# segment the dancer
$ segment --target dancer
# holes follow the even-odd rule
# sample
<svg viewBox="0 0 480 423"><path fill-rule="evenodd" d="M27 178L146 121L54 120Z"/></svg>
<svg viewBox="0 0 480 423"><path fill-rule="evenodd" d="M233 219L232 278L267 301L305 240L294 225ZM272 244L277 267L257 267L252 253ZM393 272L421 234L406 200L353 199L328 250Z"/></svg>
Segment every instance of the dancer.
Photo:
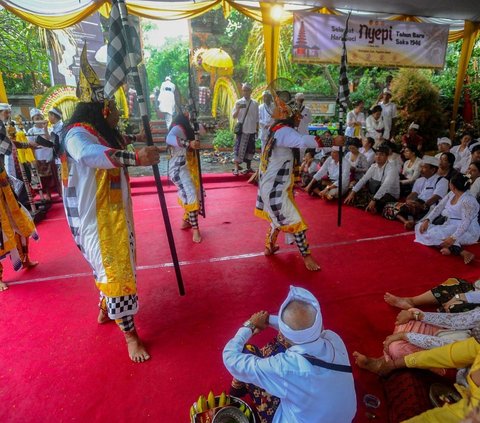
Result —
<svg viewBox="0 0 480 423"><path fill-rule="evenodd" d="M255 215L270 222L270 227L267 233L264 255L268 256L274 254L279 248L276 241L280 231L294 235L296 243L304 260L307 269L313 271L320 270L320 266L316 262L311 255L305 233L308 228L301 215L295 203L293 195L293 188L295 181L293 172L294 166L294 159L293 148L309 148L324 147L320 137L299 134L294 128L298 126L301 117L294 105L290 106L276 94L274 94L275 107L272 116L275 120L271 127L267 142L263 151L260 164L259 187L256 205ZM290 98L289 92L283 92L284 98Z"/></svg>
<svg viewBox="0 0 480 423"><path fill-rule="evenodd" d="M195 134L186 115L182 114L178 114L175 118L166 139L167 144L171 146L173 151L172 156L169 162L169 176L178 189L178 201L184 210L182 229L193 228L193 242L200 243L202 239L199 229L198 222L198 213L200 208L199 197L199 172L194 150L200 147L200 142L195 140Z"/></svg>
<svg viewBox="0 0 480 423"><path fill-rule="evenodd" d="M150 358L136 331L133 317L138 310L135 265L135 236L131 198L126 167L138 165L145 166L159 163L159 150L155 147L145 147L136 151L127 147L125 140L117 129L120 114L113 100L106 102L103 95L103 89L97 76L87 61L86 45L81 55L78 95L80 100L62 135L62 171L64 190L63 196L67 220L76 243L93 270L96 284L100 291L100 310L97 322L104 323L113 318L124 333L131 361L142 362Z"/></svg>
<svg viewBox="0 0 480 423"><path fill-rule="evenodd" d="M39 263L29 259L28 252L28 238L38 239L34 223L27 210L18 202L9 182L5 167L5 156L12 154L12 142L7 136L5 124L9 119L11 111L10 105L2 102L0 105L0 260L9 255L15 270L22 268L27 269L35 266ZM9 288L2 280L3 270L2 263L0 261L0 292Z"/></svg>

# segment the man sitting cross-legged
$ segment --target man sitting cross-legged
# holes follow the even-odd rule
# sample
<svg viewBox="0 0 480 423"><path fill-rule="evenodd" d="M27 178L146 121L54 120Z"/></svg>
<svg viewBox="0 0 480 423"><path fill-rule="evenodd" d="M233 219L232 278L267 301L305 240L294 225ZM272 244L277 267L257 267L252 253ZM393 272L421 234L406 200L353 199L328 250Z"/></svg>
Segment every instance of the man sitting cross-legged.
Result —
<svg viewBox="0 0 480 423"><path fill-rule="evenodd" d="M399 174L396 167L393 163L388 162L389 147L383 145L376 149L375 158L375 163L368 169L366 173L354 186L344 202L346 204L353 203L356 207L366 208L367 211L381 213L386 203L398 200L400 192ZM367 188L362 190L365 186Z"/></svg>
<svg viewBox="0 0 480 423"><path fill-rule="evenodd" d="M448 180L437 173L439 163L439 159L426 155L422 158L422 162L420 173L421 177L416 180L413 186L412 191L407 197L405 203L397 203L395 206L396 213L394 213L396 219L402 222L407 230L413 230L415 223L427 214L431 206L434 205L446 195L448 191ZM408 220L410 215L413 220Z"/></svg>
<svg viewBox="0 0 480 423"><path fill-rule="evenodd" d="M345 345L337 334L323 328L320 306L317 299L306 289L291 286L288 297L281 306L278 317L269 315L266 311L255 313L226 345L223 352L223 362L234 378L231 395L242 396L248 392L252 398L259 413L261 423L277 423L281 422L298 423L338 423L351 422L356 412L356 398L353 378ZM251 336L263 330L269 326L279 329L280 333L273 342L261 349L251 345L245 345Z"/></svg>

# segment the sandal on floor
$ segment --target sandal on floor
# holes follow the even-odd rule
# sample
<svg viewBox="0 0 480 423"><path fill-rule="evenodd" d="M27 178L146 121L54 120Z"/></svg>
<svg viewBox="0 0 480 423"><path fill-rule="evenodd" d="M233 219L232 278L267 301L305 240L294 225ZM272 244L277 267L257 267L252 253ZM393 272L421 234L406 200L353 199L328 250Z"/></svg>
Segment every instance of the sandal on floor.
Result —
<svg viewBox="0 0 480 423"><path fill-rule="evenodd" d="M234 176L238 176L239 175L239 171L235 169L232 171L232 172Z"/></svg>

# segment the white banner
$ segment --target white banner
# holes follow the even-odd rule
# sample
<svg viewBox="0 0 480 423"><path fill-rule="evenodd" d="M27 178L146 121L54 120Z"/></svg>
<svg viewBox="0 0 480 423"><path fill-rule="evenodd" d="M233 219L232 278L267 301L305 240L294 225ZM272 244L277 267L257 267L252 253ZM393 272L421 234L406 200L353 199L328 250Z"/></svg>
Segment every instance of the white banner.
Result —
<svg viewBox="0 0 480 423"><path fill-rule="evenodd" d="M349 20L348 31L346 44L348 55L348 65L355 66L400 67L440 68L444 66L449 30L449 25L443 25L409 22L373 19L352 15ZM347 16L328 15L308 12L294 13L293 57L293 61L299 63L312 63L339 64L342 50L342 38L345 28Z"/></svg>

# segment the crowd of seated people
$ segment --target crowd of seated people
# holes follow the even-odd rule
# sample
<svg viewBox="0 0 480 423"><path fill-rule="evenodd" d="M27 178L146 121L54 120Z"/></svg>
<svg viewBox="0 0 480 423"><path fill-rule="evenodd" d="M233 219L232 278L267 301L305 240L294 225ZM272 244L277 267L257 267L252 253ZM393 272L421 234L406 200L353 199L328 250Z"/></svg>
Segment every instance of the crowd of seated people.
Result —
<svg viewBox="0 0 480 423"><path fill-rule="evenodd" d="M464 133L455 144L447 137L437 138L438 152L425 151L425 140L419 133L420 126L416 123L411 123L406 134L397 137L400 143L395 143L393 131L383 115L382 102L373 107L365 120L362 101L358 101L347 115L345 145L343 149L341 194L345 203L402 223L407 230L415 230L415 242L438 248L442 255L461 255L465 263L470 263L475 256L464 247L477 242L480 236L479 216L480 184L480 140L476 140L470 133ZM339 198L340 161L337 149L325 151L308 152L302 166L302 187L313 196L328 200ZM389 138L383 137L389 127Z"/></svg>

